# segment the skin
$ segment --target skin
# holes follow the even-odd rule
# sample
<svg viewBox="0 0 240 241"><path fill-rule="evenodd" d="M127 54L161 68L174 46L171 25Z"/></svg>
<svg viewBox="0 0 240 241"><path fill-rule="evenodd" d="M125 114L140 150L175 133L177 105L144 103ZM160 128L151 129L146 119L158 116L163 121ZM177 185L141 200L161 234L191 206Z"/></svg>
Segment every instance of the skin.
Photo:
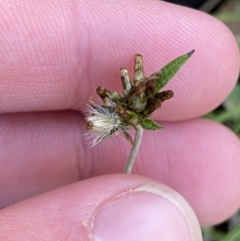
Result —
<svg viewBox="0 0 240 241"><path fill-rule="evenodd" d="M125 193L147 185L146 191L151 183L155 184L161 194L146 196L145 191L138 191L143 196L137 203L146 207L145 202L154 202L156 196L164 196L162 183L172 188L186 199L196 214L200 224L204 226L218 223L226 219L239 208L240 198L240 141L231 131L219 124L197 118L219 105L228 95L236 82L239 71L239 52L234 38L229 30L221 23L209 15L190 9L162 2L149 0L133 1L20 1L0 2L0 114L0 214L0 240L89 240L110 237L109 229L118 231L118 224L114 225L114 220L121 216L122 209L118 208L111 220L107 219L101 207L115 207L115 200ZM153 119L164 125L164 130L153 132L145 131L141 148L133 172L138 175L115 174L122 172L130 149L129 144L118 137L103 142L92 150L84 136L85 128L82 112L88 99L96 97L95 90L97 86L101 85L111 90L120 90L121 84L118 71L119 67L126 66L131 74L134 54L139 53L143 55L146 75L149 75L180 55L193 49L197 52L166 87L176 93L171 100L164 102L163 107L153 115ZM163 216L150 240L159 240L159 235L172 235L165 240L200 240L198 227L195 223L192 212L190 225L173 212L169 204L180 199L173 191L169 190L169 198L159 204L162 211L167 210L167 216ZM139 227L130 225L132 232L136 234L136 238L121 240L139 240L139 233L145 232L145 224ZM187 204L180 201L176 201L179 205L173 206L179 210L192 210ZM98 224L103 224L103 232L99 234ZM89 220L94 220L94 228ZM189 235L192 226L194 231ZM123 218L128 222L131 218ZM153 224L155 219L149 218Z"/></svg>

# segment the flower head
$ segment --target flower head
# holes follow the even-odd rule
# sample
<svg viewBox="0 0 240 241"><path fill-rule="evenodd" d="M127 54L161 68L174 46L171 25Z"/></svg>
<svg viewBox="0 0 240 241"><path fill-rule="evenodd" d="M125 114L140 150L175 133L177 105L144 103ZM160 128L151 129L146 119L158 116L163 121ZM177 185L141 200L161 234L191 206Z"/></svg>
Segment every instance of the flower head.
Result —
<svg viewBox="0 0 240 241"><path fill-rule="evenodd" d="M140 54L135 55L134 74L133 79L131 82L128 72L126 68L120 68L120 73L123 89L122 95L115 91L110 91L101 86L97 87L96 91L103 101L103 105L98 105L90 100L88 103L88 109L85 113L85 117L90 138L92 139L92 145L94 146L103 140L119 133L123 133L126 139L133 145L133 142L128 130L135 128L139 125L145 129L152 130L156 130L162 127L148 118L155 110L159 108L164 101L173 97L173 91L170 90L159 92L178 71L183 64L187 61L194 51L188 53L177 58L162 68L161 70L154 73L149 77L145 76L143 68L143 60Z"/></svg>

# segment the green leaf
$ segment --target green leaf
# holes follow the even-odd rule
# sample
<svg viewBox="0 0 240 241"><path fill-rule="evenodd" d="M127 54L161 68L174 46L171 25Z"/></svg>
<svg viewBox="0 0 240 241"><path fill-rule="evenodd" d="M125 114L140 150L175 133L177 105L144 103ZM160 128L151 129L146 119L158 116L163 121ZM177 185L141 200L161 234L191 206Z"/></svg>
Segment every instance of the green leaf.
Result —
<svg viewBox="0 0 240 241"><path fill-rule="evenodd" d="M234 229L229 232L221 241L236 241L240 239L240 225L237 225Z"/></svg>
<svg viewBox="0 0 240 241"><path fill-rule="evenodd" d="M143 129L150 130L157 130L163 128L163 127L159 125L155 122L151 120L146 118L147 119L145 119L140 123Z"/></svg>
<svg viewBox="0 0 240 241"><path fill-rule="evenodd" d="M169 63L161 69L161 74L159 79L157 79L156 88L156 93L158 93L169 81L178 71L188 60L192 55L194 53L194 49L186 54L179 57L175 59Z"/></svg>
<svg viewBox="0 0 240 241"><path fill-rule="evenodd" d="M232 128L233 132L238 133L240 130L240 119L238 119L235 123Z"/></svg>

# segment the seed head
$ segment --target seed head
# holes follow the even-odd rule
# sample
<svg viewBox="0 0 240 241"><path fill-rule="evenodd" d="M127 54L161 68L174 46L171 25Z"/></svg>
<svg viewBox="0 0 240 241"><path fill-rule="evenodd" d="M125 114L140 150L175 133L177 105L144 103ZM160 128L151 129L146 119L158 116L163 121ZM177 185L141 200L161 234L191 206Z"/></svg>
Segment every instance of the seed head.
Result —
<svg viewBox="0 0 240 241"><path fill-rule="evenodd" d="M87 110L85 113L85 115L87 130L89 131L87 134L91 140L93 146L97 145L99 143L103 140L112 136L115 135L119 134L121 132L125 132L132 127L127 125L127 124L121 117L117 112L116 106L110 106L112 107L104 106L106 105L101 106L89 100Z"/></svg>

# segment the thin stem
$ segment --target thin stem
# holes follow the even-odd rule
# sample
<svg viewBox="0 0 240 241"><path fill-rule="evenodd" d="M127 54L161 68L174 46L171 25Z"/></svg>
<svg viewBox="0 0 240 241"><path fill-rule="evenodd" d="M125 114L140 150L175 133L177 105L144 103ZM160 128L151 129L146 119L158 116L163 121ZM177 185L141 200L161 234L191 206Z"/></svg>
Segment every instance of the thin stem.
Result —
<svg viewBox="0 0 240 241"><path fill-rule="evenodd" d="M129 174L130 173L131 173L134 163L135 159L136 156L141 143L143 131L143 128L139 125L137 125L136 128L136 132L134 140L134 145L131 150L126 164L124 172Z"/></svg>

